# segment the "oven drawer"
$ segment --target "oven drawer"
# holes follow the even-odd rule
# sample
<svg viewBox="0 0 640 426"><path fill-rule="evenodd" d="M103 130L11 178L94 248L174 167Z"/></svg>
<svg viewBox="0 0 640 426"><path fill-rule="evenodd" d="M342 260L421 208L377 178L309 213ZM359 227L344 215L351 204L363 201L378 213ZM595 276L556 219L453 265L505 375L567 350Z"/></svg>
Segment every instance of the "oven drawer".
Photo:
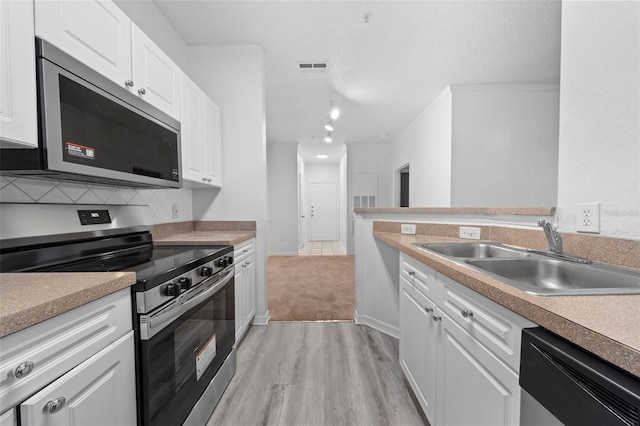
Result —
<svg viewBox="0 0 640 426"><path fill-rule="evenodd" d="M18 404L32 394L118 339L132 329L130 288L126 288L107 296L0 339L0 412Z"/></svg>

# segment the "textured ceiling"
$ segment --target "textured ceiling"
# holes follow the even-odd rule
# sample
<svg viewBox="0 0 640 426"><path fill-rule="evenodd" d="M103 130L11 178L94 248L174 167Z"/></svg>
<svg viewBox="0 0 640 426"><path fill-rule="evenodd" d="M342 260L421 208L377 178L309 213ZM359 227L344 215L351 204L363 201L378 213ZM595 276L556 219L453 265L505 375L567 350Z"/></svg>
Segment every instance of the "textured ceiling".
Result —
<svg viewBox="0 0 640 426"><path fill-rule="evenodd" d="M558 83L560 72L560 1L280 1L188 1L154 0L155 4L189 45L216 44L261 44L265 50L266 71L267 141L272 142L301 142L305 144L323 145L324 127L331 104L338 106L343 113L335 125L333 146L346 142L391 140L410 122L449 84L518 83ZM329 63L326 73L300 73L297 62L324 61ZM365 23L364 14L371 16Z"/></svg>

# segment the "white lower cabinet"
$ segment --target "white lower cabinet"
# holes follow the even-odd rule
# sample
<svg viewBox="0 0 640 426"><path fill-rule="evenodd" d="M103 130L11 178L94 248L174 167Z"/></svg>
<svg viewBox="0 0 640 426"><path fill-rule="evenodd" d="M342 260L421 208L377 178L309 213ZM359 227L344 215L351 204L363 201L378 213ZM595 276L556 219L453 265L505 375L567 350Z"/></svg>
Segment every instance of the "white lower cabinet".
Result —
<svg viewBox="0 0 640 426"><path fill-rule="evenodd" d="M136 425L136 404L135 373L130 288L125 288L109 295L4 337L0 341L0 426L12 425L20 413L19 424L23 426L42 425Z"/></svg>
<svg viewBox="0 0 640 426"><path fill-rule="evenodd" d="M236 343L241 340L254 318L256 306L255 299L256 286L255 247L255 237L234 247L235 281L235 319Z"/></svg>
<svg viewBox="0 0 640 426"><path fill-rule="evenodd" d="M400 365L429 422L433 425L518 425L520 416L520 389L518 381L520 338L522 328L535 324L500 306L410 257L400 254ZM430 285L425 286L424 277L432 277Z"/></svg>
<svg viewBox="0 0 640 426"><path fill-rule="evenodd" d="M400 278L400 343L399 347L401 367L414 392L417 399L429 420L435 418L436 396L436 382L433 378L437 376L437 347L434 343L438 340L439 329L438 324L433 318L435 304L409 284L404 278Z"/></svg>
<svg viewBox="0 0 640 426"><path fill-rule="evenodd" d="M71 370L20 405L21 426L52 425L78 426L85 425L136 425L135 390L135 373L133 347L133 330L120 339Z"/></svg>

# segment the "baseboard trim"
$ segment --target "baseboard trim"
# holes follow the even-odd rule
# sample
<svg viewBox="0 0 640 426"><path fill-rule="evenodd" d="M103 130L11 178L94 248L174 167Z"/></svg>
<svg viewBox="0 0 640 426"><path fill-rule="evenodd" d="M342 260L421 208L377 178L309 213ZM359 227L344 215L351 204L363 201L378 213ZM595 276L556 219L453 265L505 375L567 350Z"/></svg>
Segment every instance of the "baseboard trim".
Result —
<svg viewBox="0 0 640 426"><path fill-rule="evenodd" d="M399 338L399 328L388 324L369 316L359 314L356 309L355 314L355 320L356 324L362 325L366 325L375 329L381 332L397 339Z"/></svg>
<svg viewBox="0 0 640 426"><path fill-rule="evenodd" d="M265 315L255 315L252 322L253 325L268 325L270 319L270 315L268 310Z"/></svg>

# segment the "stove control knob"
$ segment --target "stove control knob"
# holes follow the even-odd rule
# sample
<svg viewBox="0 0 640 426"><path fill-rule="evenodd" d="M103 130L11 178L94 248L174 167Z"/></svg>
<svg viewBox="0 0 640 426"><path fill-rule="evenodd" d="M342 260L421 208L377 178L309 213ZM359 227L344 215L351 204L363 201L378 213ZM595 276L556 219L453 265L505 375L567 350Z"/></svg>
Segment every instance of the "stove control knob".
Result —
<svg viewBox="0 0 640 426"><path fill-rule="evenodd" d="M228 266L229 265L227 257L223 257L217 260L217 266L219 267L223 267L223 268Z"/></svg>
<svg viewBox="0 0 640 426"><path fill-rule="evenodd" d="M181 291L181 287L180 284L169 283L165 288L165 295L167 296L174 297L180 295Z"/></svg>
<svg viewBox="0 0 640 426"><path fill-rule="evenodd" d="M178 283L182 290L189 290L192 286L192 279L188 277L183 277L178 280Z"/></svg>
<svg viewBox="0 0 640 426"><path fill-rule="evenodd" d="M213 268L209 266L205 266L201 268L200 272L201 276L208 277L212 276L213 274Z"/></svg>

